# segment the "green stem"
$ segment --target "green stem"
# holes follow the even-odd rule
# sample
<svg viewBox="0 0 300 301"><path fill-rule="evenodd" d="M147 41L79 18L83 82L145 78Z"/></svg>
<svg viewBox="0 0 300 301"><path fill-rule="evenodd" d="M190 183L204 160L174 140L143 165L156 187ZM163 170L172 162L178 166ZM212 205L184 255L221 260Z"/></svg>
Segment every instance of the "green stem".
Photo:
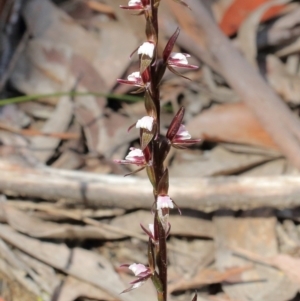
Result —
<svg viewBox="0 0 300 301"><path fill-rule="evenodd" d="M77 96L90 96L103 97L121 100L123 100L135 102L142 100L142 98L134 96L126 95L120 95L105 93L94 92L88 91L90 92L61 92L46 94L38 94L21 96L10 98L0 100L0 106L3 106L9 104L16 103L20 103L35 100L43 98L56 98L64 96L76 97Z"/></svg>

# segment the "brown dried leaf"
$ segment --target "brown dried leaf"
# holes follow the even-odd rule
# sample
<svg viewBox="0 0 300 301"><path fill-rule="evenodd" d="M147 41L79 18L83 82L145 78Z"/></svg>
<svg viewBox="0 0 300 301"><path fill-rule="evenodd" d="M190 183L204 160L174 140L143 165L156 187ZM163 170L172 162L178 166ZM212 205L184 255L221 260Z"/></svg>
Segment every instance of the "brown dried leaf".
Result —
<svg viewBox="0 0 300 301"><path fill-rule="evenodd" d="M217 251L216 255L217 265L219 269L223 270L229 267L243 266L250 263L246 260L232 255L232 249L239 247L245 249L263 256L276 256L277 252L277 243L275 231L275 226L276 222L275 218L243 218L235 219L231 217L219 217L214 220L216 227L216 247ZM256 263L254 263L254 268L250 271L243 272L241 279L243 283L232 283L229 285L223 284L223 289L230 298L243 301L249 300L255 296L255 300L278 300L278 301L291 299L296 293L298 289L297 285L291 282L289 278L279 271L267 266Z"/></svg>
<svg viewBox="0 0 300 301"><path fill-rule="evenodd" d="M256 253L239 248L233 248L233 251L237 254L241 256L245 257L251 260L257 261L277 268L284 272L290 279L293 282L298 284L299 290L300 288L300 260L299 258L295 258L289 255L285 254L279 254L275 256L269 257L265 257Z"/></svg>
<svg viewBox="0 0 300 301"><path fill-rule="evenodd" d="M238 34L239 46L250 63L254 66L256 66L257 48L256 38L257 34L257 30L261 20L264 14L272 7L285 4L292 0L272 0L274 1L269 1L261 5L253 12L252 12L242 24L239 29Z"/></svg>
<svg viewBox="0 0 300 301"><path fill-rule="evenodd" d="M170 220L172 227L171 235L177 235L195 237L205 237L212 238L214 235L214 227L212 222L206 220L200 219L184 216L171 216ZM137 211L114 218L111 222L111 225L118 227L126 228L129 231L137 233L142 232L139 223L143 223L144 227L148 228L148 224L153 223L153 214L149 211L139 210ZM135 220L137 222L131 222Z"/></svg>
<svg viewBox="0 0 300 301"><path fill-rule="evenodd" d="M267 148L277 149L277 147L271 138L260 125L255 116L247 106L242 103L235 103L231 104L226 104L215 106L210 109L203 112L188 123L187 127L192 136L195 137L210 141L222 141L255 145Z"/></svg>
<svg viewBox="0 0 300 301"><path fill-rule="evenodd" d="M180 290L185 290L198 288L200 286L228 281L232 281L231 280L234 276L237 281L241 280L239 276L244 272L252 268L252 265L248 265L243 267L233 267L227 269L223 272L213 269L205 269L201 270L191 279L182 279L177 282L173 283L169 286L170 291L172 292Z"/></svg>
<svg viewBox="0 0 300 301"><path fill-rule="evenodd" d="M271 159L271 157L259 154L239 153L232 152L225 149L221 146L216 146L213 150L205 152L202 155L194 151L176 152L175 159L174 157L173 165L169 168L172 175L180 177L196 177L207 176L228 175L242 172L252 167L265 162Z"/></svg>
<svg viewBox="0 0 300 301"><path fill-rule="evenodd" d="M176 287L178 282L180 284L183 279L187 281L194 278L197 273L211 264L214 260L215 247L213 240L208 240L198 239L188 240L184 238L180 239L175 237L170 237L170 244L176 248L185 252L186 254L182 254L177 252L170 251L169 256L170 264L169 269L171 269L169 279L170 283ZM197 255L195 256L185 256L187 254Z"/></svg>
<svg viewBox="0 0 300 301"><path fill-rule="evenodd" d="M120 280L109 261L102 256L94 252L79 248L70 249L64 244L56 244L48 242L44 242L19 234L8 226L0 224L0 237L2 238L10 244L31 256L67 274L89 283L107 292L116 299L124 301L141 300L149 301L153 299L151 295L144 295L142 290L135 290L133 293L120 295L120 294L126 287Z"/></svg>
<svg viewBox="0 0 300 301"><path fill-rule="evenodd" d="M289 73L286 67L276 56L272 55L267 55L267 74L268 80L270 84L274 89L285 101L290 102L294 104L300 104L300 76L296 74Z"/></svg>
<svg viewBox="0 0 300 301"><path fill-rule="evenodd" d="M57 289L57 294L58 296L57 301L71 301L76 300L80 297L85 297L91 299L100 300L115 301L116 299L108 294L104 291L95 286L83 281L81 281L71 276L67 276L61 285L62 285L61 289Z"/></svg>
<svg viewBox="0 0 300 301"><path fill-rule="evenodd" d="M121 235L107 231L99 227L89 226L80 226L68 224L60 224L52 222L44 221L40 219L25 213L16 209L11 206L5 206L5 211L7 222L10 226L16 230L31 236L39 238L71 239L115 239L123 237L123 235Z"/></svg>

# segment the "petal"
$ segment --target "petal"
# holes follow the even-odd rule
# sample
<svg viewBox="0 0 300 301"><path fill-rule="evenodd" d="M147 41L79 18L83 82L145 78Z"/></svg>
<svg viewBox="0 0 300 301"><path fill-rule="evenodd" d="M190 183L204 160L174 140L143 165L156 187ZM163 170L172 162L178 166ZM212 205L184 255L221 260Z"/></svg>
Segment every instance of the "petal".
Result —
<svg viewBox="0 0 300 301"><path fill-rule="evenodd" d="M136 158L140 158L144 159L144 155L142 151L142 150L135 148L130 148L131 150L125 158L127 160L135 160Z"/></svg>
<svg viewBox="0 0 300 301"><path fill-rule="evenodd" d="M178 140L184 140L191 139L191 136L182 123L179 128L177 134L176 132L175 139Z"/></svg>
<svg viewBox="0 0 300 301"><path fill-rule="evenodd" d="M167 195L163 196L158 196L157 201L157 210L164 208L174 208L174 205L171 198Z"/></svg>
<svg viewBox="0 0 300 301"><path fill-rule="evenodd" d="M189 56L189 55L181 53L171 53L170 58L169 56L169 61L171 64L173 60L174 61L182 64L188 64L187 56L188 58Z"/></svg>
<svg viewBox="0 0 300 301"><path fill-rule="evenodd" d="M137 72L134 72L129 75L128 75L127 79L130 81L134 81L141 80L141 76L139 71L135 71Z"/></svg>
<svg viewBox="0 0 300 301"><path fill-rule="evenodd" d="M128 6L142 5L142 2L139 0L131 0L128 2Z"/></svg>
<svg viewBox="0 0 300 301"><path fill-rule="evenodd" d="M141 128L146 129L151 132L152 131L154 118L150 116L144 116L144 117L138 120L136 124L136 128Z"/></svg>
<svg viewBox="0 0 300 301"><path fill-rule="evenodd" d="M148 42L144 42L138 49L138 54L143 54L149 56L151 58L153 57L155 45L152 43Z"/></svg>
<svg viewBox="0 0 300 301"><path fill-rule="evenodd" d="M142 273L150 271L149 270L145 265L141 264L138 264L134 263L132 264L128 267L132 272L133 272L135 276L140 276Z"/></svg>

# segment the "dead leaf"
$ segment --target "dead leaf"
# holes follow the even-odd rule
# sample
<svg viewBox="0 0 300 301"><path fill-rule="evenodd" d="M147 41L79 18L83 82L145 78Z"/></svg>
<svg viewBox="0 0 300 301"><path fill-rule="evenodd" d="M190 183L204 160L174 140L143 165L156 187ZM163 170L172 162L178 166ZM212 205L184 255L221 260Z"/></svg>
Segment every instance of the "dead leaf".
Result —
<svg viewBox="0 0 300 301"><path fill-rule="evenodd" d="M283 0L263 1L259 0L260 4L256 3L257 7L253 12L249 14L245 20L241 25L238 31L238 35L239 47L242 51L247 59L253 66L257 66L256 62L257 52L257 41L256 43L257 30L261 20L269 11L274 11L267 17L274 16L280 12L284 6L282 6L292 0ZM252 4L256 1L242 1L243 5L247 2ZM239 1L235 1L236 4Z"/></svg>
<svg viewBox="0 0 300 301"><path fill-rule="evenodd" d="M195 239L178 238L172 236L170 239L170 244L178 249L185 251L186 254L198 254L195 256L187 256L181 253L171 251L169 254L170 265L168 269L170 276L167 280L171 283L170 291L173 291L172 287L174 286L174 291L177 285L183 281L189 282L190 280L194 278L196 274L209 266L214 260L215 247L213 240Z"/></svg>
<svg viewBox="0 0 300 301"><path fill-rule="evenodd" d="M262 4L270 2L270 0L234 0L225 13L220 23L219 24L222 30L225 34L229 36L235 33L238 29L244 20L250 13L262 5ZM265 21L279 14L283 7L279 6L280 7L275 7L263 13L263 16L261 17L261 21Z"/></svg>
<svg viewBox="0 0 300 301"><path fill-rule="evenodd" d="M13 228L19 232L24 233L33 237L41 238L64 239L117 239L125 236L110 232L105 230L99 227L89 226L80 226L69 224L62 224L40 220L40 219L18 210L10 206L5 206L5 212L8 224Z"/></svg>
<svg viewBox="0 0 300 301"><path fill-rule="evenodd" d="M154 299L149 295L144 295L142 290L136 290L129 294L120 294L126 287L120 280L110 263L103 256L87 250L79 248L70 249L63 244L56 244L48 242L44 242L31 238L25 236L16 232L8 226L0 224L0 237L10 244L31 256L61 271L98 287L102 289L115 298L123 301L142 300L149 301Z"/></svg>
<svg viewBox="0 0 300 301"><path fill-rule="evenodd" d="M278 149L271 137L267 134L251 111L244 103L234 103L232 104L225 104L213 107L201 113L187 124L187 128L193 137L201 138L208 141L221 141L248 144L274 149Z"/></svg>
<svg viewBox="0 0 300 301"><path fill-rule="evenodd" d="M67 276L63 281L60 288L57 288L57 294L58 296L57 301L72 301L76 300L81 297L98 300L104 300L111 301L116 300L116 299L97 287L83 281L81 281L71 276Z"/></svg>
<svg viewBox="0 0 300 301"><path fill-rule="evenodd" d="M268 161L272 159L272 157L258 154L240 153L235 153L227 150L220 146L216 146L213 150L204 152L202 155L194 151L185 150L184 152L177 151L173 161L173 165L169 168L171 174L178 177L187 177L189 178L207 176L216 176L240 173L254 166Z"/></svg>
<svg viewBox="0 0 300 301"><path fill-rule="evenodd" d="M300 260L299 258L295 258L289 255L285 254L278 254L274 256L269 257L267 256L263 256L247 250L237 247L235 247L232 249L237 255L245 257L251 260L257 261L277 268L284 272L290 279L293 282L298 284L298 288L300 289Z"/></svg>
<svg viewBox="0 0 300 301"><path fill-rule="evenodd" d="M281 62L279 58L273 55L268 55L266 60L267 64L267 77L270 84L277 93L287 102L295 104L300 104L300 76L297 74L292 74L288 71L286 66Z"/></svg>
<svg viewBox="0 0 300 301"><path fill-rule="evenodd" d="M193 237L205 237L212 238L214 235L214 228L211 221L203 220L203 219L184 216L174 216L174 215L170 217L170 221L172 225L172 235L188 236ZM142 231L139 224L142 223L147 229L149 223L153 223L153 214L149 211L139 210L134 212L123 215L115 218L111 221L111 225L118 227L126 228L129 231L137 233L143 232ZM136 223L131 222L136 220Z"/></svg>
<svg viewBox="0 0 300 301"><path fill-rule="evenodd" d="M275 226L276 222L275 218L261 218L257 217L253 218L218 217L213 220L216 224L216 259L217 267L221 270L231 267L242 266L250 262L232 255L232 248L239 247L263 256L276 256L277 252L277 241L275 231ZM255 300L289 300L297 293L298 287L284 274L273 268L255 263L252 270L243 272L241 279L244 283L232 283L229 285L223 284L223 289L230 298L243 301L249 301L255 296Z"/></svg>
<svg viewBox="0 0 300 301"><path fill-rule="evenodd" d="M227 269L223 272L213 269L205 269L201 270L191 279L182 279L177 282L171 284L169 287L170 292L181 290L185 290L198 288L200 286L229 281L235 276L236 281L241 280L236 276L240 276L243 272L248 270L252 268L252 265L248 265L243 267L235 267Z"/></svg>

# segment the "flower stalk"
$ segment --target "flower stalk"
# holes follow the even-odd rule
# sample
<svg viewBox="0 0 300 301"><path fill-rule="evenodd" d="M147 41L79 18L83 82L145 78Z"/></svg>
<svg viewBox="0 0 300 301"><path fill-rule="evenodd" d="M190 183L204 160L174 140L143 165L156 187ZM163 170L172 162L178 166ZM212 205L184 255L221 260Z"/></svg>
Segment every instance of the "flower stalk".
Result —
<svg viewBox="0 0 300 301"><path fill-rule="evenodd" d="M161 0L130 0L127 5L119 6L123 9L135 12L139 15L144 15L146 24L145 28L146 40L136 51L139 58L139 70L129 75L127 79L118 79L119 83L138 87L137 93L144 92L145 108L147 115L142 118L129 128L129 130L135 126L140 132L140 148L132 148L124 160L115 160L120 164L133 164L139 167L134 173L145 168L153 190L154 201L152 207L154 218L148 229L141 224L142 229L149 238L148 247L148 265L139 264L123 265L131 270L138 279L131 282L131 286L123 292L127 292L140 286L150 278L156 290L158 301L167 301L167 272L168 262L166 241L170 232L171 226L168 220L170 210L177 206L169 195L169 170L163 165L171 147L182 149L200 141L192 138L182 123L184 116L184 108L180 108L169 126L166 136L161 135L161 128L160 85L166 69L181 77L187 78L174 69L179 68L195 69L199 67L187 63L188 54L172 52L179 33L179 29L172 35L166 45L162 54L158 54L157 47L159 31L158 12ZM195 295L193 301L197 301L197 295ZM183 1L176 1L187 6Z"/></svg>

